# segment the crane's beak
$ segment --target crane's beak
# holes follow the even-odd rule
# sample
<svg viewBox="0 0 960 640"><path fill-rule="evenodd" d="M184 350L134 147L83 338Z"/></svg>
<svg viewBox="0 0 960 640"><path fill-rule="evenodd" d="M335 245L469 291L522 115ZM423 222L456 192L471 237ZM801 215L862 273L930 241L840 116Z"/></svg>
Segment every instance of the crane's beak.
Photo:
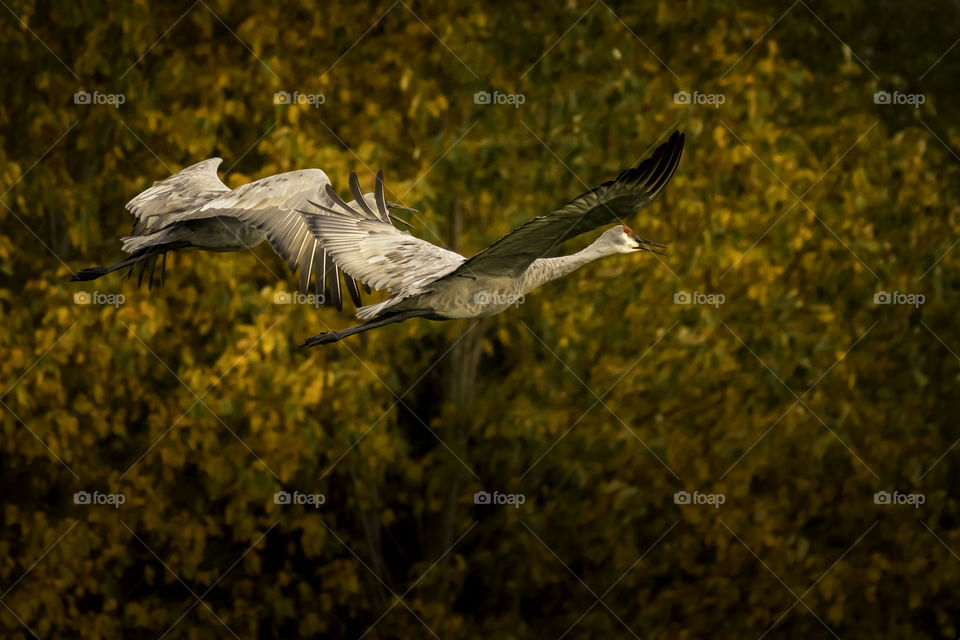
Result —
<svg viewBox="0 0 960 640"><path fill-rule="evenodd" d="M638 250L648 251L660 255L665 255L665 252L658 251L656 248L666 249L665 245L660 243L648 240L640 237L634 233L631 238L639 244Z"/></svg>

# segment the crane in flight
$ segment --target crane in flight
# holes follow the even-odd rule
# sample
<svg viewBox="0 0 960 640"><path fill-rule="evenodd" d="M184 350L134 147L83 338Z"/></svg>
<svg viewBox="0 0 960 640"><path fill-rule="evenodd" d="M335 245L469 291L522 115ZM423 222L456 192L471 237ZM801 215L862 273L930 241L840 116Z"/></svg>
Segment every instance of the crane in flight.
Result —
<svg viewBox="0 0 960 640"><path fill-rule="evenodd" d="M391 223L384 195L383 172L377 173L373 206L361 196L356 174L351 174L350 186L357 205L346 204L328 183L323 185L330 204L313 201L319 212L299 210L310 232L333 263L349 277L390 295L386 301L358 308L357 318L366 322L344 329L322 333L306 340L301 347L329 344L355 334L416 317L438 320L490 316L509 308L521 296L543 284L566 275L592 261L606 256L643 251L658 252L664 245L641 238L621 220L653 201L674 174L683 151L684 135L676 132L636 167L623 171L617 178L588 191L549 214L531 219L470 259L399 230ZM546 257L559 243L612 222L619 222L583 250L568 256Z"/></svg>
<svg viewBox="0 0 960 640"><path fill-rule="evenodd" d="M151 290L158 259L160 263L159 283L163 287L167 253L191 249L220 252L250 249L266 240L294 272L300 270L300 290L306 294L313 274L316 293L325 303L343 309L340 270L310 231L298 211L312 203L333 206L324 188L331 184L328 176L320 169L308 169L288 172L264 178L231 190L218 178L217 169L222 162L222 158L209 158L158 182L132 199L125 207L135 218L132 235L121 238L121 248L130 257L112 265L82 269L70 279L76 281L92 280L118 270L128 269L128 277L139 266L138 287L142 282L145 272ZM374 193L363 194L340 211L338 215L364 217L363 210L375 206ZM360 306L360 291L355 279L344 274L343 283L355 305ZM384 201L386 210L409 208Z"/></svg>

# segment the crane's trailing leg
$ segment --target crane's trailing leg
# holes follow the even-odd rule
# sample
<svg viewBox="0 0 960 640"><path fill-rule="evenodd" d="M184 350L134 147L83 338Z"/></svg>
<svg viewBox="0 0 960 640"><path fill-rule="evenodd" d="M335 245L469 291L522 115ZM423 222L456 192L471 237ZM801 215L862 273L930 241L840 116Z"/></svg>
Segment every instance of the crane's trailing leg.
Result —
<svg viewBox="0 0 960 640"><path fill-rule="evenodd" d="M139 266L138 287L142 284L144 272L149 273L148 286L152 289L157 260L160 260L160 286L163 286L165 273L167 252L183 249L190 247L190 243L182 241L153 245L136 251L128 258L112 265L87 268L81 270L73 275L69 280L74 281L87 281L94 280L118 270L129 269L127 276L132 275L133 270Z"/></svg>
<svg viewBox="0 0 960 640"><path fill-rule="evenodd" d="M355 334L367 331L390 324L404 321L410 318L427 315L427 312L405 311L388 313L363 323L342 330L323 333L313 336L298 346L302 348L306 348L333 343Z"/></svg>
<svg viewBox="0 0 960 640"><path fill-rule="evenodd" d="M150 267L149 285L152 289L153 277L157 259L162 256L160 279L163 283L167 247L151 248L139 251L127 259L112 265L86 268L74 274L69 280L74 281L88 281L97 279L112 272L126 268L132 269L139 265L140 269L138 287L141 283L146 266Z"/></svg>

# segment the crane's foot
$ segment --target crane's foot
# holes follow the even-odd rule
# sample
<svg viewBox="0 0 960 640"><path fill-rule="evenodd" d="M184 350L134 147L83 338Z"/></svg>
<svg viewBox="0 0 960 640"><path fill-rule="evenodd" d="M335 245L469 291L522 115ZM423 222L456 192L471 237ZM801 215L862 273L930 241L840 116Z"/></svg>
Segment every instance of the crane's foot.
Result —
<svg viewBox="0 0 960 640"><path fill-rule="evenodd" d="M310 348L316 346L328 344L339 341L344 337L334 330L333 332L327 332L316 335L309 338L299 345L299 348L304 349Z"/></svg>
<svg viewBox="0 0 960 640"><path fill-rule="evenodd" d="M86 268L74 274L70 277L70 281L88 281L97 279L110 272L109 267L92 267L90 268Z"/></svg>

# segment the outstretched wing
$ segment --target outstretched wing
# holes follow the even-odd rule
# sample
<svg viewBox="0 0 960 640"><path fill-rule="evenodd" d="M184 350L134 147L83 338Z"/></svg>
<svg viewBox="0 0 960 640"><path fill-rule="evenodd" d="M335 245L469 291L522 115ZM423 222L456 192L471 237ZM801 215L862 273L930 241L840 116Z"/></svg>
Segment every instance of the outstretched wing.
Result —
<svg viewBox="0 0 960 640"><path fill-rule="evenodd" d="M619 221L648 204L657 196L672 176L678 164L684 144L684 136L675 131L668 140L635 168L623 171L616 179L584 193L567 204L549 214L535 218L509 233L489 247L468 260L448 277L473 275L517 277L533 262L549 253L553 248L566 240L603 225Z"/></svg>
<svg viewBox="0 0 960 640"><path fill-rule="evenodd" d="M340 270L310 232L298 211L313 202L328 202L325 189L331 182L321 169L308 169L279 174L244 185L205 204L188 218L195 219L214 217L230 217L263 232L274 251L286 261L293 272L300 271L300 291L307 291L313 275L317 294L324 294L326 303L341 309L343 296L340 285ZM355 304L360 306L360 293L354 278L345 275L344 284Z"/></svg>
<svg viewBox="0 0 960 640"><path fill-rule="evenodd" d="M152 186L139 194L126 204L126 209L135 216L134 233L140 235L153 232L167 225L180 214L196 210L200 206L231 190L218 178L217 169L222 162L222 158L210 158L190 166L163 180L155 182Z"/></svg>
<svg viewBox="0 0 960 640"><path fill-rule="evenodd" d="M365 217L354 215L349 206L336 193L330 185L326 187L327 195L337 207L320 206L324 214L304 213L303 217L313 235L345 273L375 289L387 291L396 298L403 298L423 292L430 283L454 270L466 260L463 256L420 239L398 229L390 223L383 195L383 173L378 172L375 192L377 212L363 204ZM351 174L351 188L358 203L362 202L355 175Z"/></svg>

